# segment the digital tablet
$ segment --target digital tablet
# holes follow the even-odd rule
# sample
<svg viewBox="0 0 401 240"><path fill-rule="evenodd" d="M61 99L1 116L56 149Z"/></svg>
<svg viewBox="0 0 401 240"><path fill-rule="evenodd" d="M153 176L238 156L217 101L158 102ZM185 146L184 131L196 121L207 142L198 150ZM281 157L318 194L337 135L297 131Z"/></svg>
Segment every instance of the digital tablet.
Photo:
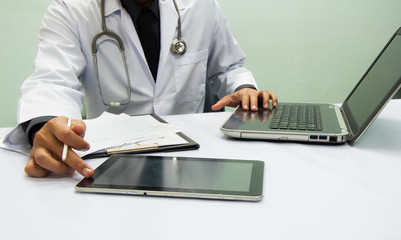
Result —
<svg viewBox="0 0 401 240"><path fill-rule="evenodd" d="M76 191L81 192L123 194L155 196L201 198L254 201L262 200L263 191L264 161L248 160L221 159L203 158L178 157L158 156L151 156L128 154L118 154L112 156L97 168L95 169L93 177L84 179L75 186Z"/></svg>

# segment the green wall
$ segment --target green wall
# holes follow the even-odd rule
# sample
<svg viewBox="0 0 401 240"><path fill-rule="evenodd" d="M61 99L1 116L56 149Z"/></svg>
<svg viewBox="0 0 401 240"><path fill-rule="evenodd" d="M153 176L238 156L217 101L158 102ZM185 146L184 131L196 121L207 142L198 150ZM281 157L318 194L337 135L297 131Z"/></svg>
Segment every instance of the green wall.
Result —
<svg viewBox="0 0 401 240"><path fill-rule="evenodd" d="M229 21L234 35L241 45L248 58L246 65L253 73L260 87L277 92L281 101L293 101L302 100L310 102L318 101L341 102L377 55L395 30L401 27L401 0L282 0L278 1L268 0L218 0ZM19 89L22 82L32 72L32 65L38 42L37 35L43 14L51 0L15 0L11 1L3 1L0 11L0 27L2 31L0 41L0 77L2 84L0 91L0 127L12 126L16 124L16 108L20 93Z"/></svg>
<svg viewBox="0 0 401 240"><path fill-rule="evenodd" d="M340 102L347 96L351 89L361 77L392 35L401 25L401 0L282 0L278 1L268 0L250 0L246 1L234 0L219 0L231 25L234 34L248 57L246 65L253 73L261 88L269 89L276 92L282 101L296 101L301 100L311 102L319 101Z"/></svg>
<svg viewBox="0 0 401 240"><path fill-rule="evenodd" d="M10 0L2 2L0 10L0 27L1 31L0 44L0 79L1 83L0 92L0 100L1 104L0 111L0 127L9 127L16 125L16 113L17 103L20 96L20 87L24 79L28 77L32 70L32 65L38 42L37 34L40 27L42 18L47 6L52 0Z"/></svg>

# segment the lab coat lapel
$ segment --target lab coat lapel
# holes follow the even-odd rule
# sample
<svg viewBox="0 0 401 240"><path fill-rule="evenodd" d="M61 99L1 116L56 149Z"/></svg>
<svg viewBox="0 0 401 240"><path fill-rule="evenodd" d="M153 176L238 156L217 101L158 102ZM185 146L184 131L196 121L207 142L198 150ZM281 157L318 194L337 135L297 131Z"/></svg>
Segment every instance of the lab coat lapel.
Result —
<svg viewBox="0 0 401 240"><path fill-rule="evenodd" d="M130 39L134 45L137 52L146 63L146 61L145 56L138 36L134 27L130 16L122 6L120 0L107 0L109 1L105 1L105 12L106 20L109 15L118 10L122 11L121 12L121 21L124 28Z"/></svg>
<svg viewBox="0 0 401 240"><path fill-rule="evenodd" d="M170 52L171 43L177 36L177 24L178 16L173 3L171 0L159 0L160 18L161 46L159 64L158 72L158 76L164 75L162 74L166 66L167 58ZM178 6L180 11L184 10L184 5L180 0L176 0Z"/></svg>
<svg viewBox="0 0 401 240"><path fill-rule="evenodd" d="M177 24L178 16L173 3L171 0L159 0L160 20L161 47L160 52L160 56L158 70L158 77L163 73L166 66L167 58L169 54L170 50L171 43L177 36ZM121 4L119 0L111 0L106 2L106 16L116 10L116 8L121 8L121 18L122 24L130 40L133 44L137 53L141 58L147 66L146 58L136 30L133 24L130 16L126 10L122 8ZM185 7L181 0L175 0L178 6L181 13L185 8ZM151 77L151 74L149 69L149 73Z"/></svg>
<svg viewBox="0 0 401 240"><path fill-rule="evenodd" d="M122 24L129 37L129 38L132 42L137 52L137 54L139 54L144 62L146 63L146 60L144 52L137 33L135 28L132 22L132 20L130 16L126 10L122 8L121 14L121 18Z"/></svg>

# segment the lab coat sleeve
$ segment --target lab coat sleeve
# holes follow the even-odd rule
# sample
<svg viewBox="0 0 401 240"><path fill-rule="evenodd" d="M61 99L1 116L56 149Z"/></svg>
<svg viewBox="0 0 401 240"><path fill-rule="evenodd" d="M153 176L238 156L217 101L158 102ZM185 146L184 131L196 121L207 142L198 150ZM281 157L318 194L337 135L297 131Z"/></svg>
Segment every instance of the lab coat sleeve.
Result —
<svg viewBox="0 0 401 240"><path fill-rule="evenodd" d="M48 116L57 116L64 115L73 118L80 118L84 94L82 84L79 78L86 66L86 61L82 53L77 27L77 25L71 17L68 7L64 4L62 0L55 0L49 7L43 19L42 27L39 32L39 37L40 41L37 54L34 63L33 74L26 79L21 88L21 92L22 96L18 104L18 124L37 117Z"/></svg>
<svg viewBox="0 0 401 240"><path fill-rule="evenodd" d="M69 10L62 0L55 0L48 8L43 20L39 35L40 41L36 57L34 61L33 72L24 82L21 88L21 97L18 103L17 116L18 126L9 133L3 141L7 146L22 147L30 147L21 125L22 123L35 118L46 116L59 116L63 115L73 118L80 119L84 94L82 83L79 79L86 65L86 62L80 48L79 36L77 33L76 24L69 14Z"/></svg>
<svg viewBox="0 0 401 240"><path fill-rule="evenodd" d="M229 25L220 7L216 1L215 26L215 30L209 55L208 64L208 70L207 75L210 86L216 92L218 97L220 98L233 93L236 89L242 85L252 85L257 89L257 84L251 72L243 66L246 58L244 53L230 31Z"/></svg>

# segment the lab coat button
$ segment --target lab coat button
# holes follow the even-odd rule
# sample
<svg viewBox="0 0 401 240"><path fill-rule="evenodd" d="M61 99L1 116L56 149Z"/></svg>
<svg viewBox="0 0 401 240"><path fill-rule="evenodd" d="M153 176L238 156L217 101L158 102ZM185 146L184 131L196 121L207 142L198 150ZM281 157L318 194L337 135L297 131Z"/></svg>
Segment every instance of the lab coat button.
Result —
<svg viewBox="0 0 401 240"><path fill-rule="evenodd" d="M157 105L160 103L160 99L159 98L155 98L154 100L154 104Z"/></svg>

